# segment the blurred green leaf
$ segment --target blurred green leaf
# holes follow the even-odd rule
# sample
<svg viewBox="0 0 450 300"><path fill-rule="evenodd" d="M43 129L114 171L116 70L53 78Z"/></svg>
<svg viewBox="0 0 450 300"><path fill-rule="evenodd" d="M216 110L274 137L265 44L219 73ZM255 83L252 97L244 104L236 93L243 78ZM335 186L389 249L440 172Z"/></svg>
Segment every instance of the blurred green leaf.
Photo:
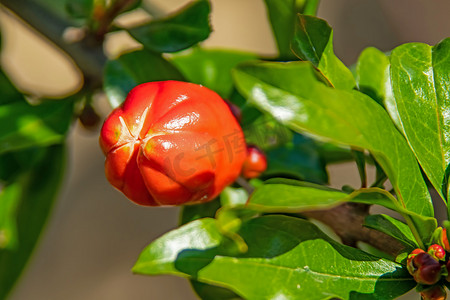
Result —
<svg viewBox="0 0 450 300"><path fill-rule="evenodd" d="M247 144L255 145L264 150L267 150L271 148L282 146L292 140L293 136L293 132L270 116L261 114L258 110L257 118L251 122L247 122L247 124L242 126L246 140Z"/></svg>
<svg viewBox="0 0 450 300"><path fill-rule="evenodd" d="M91 17L93 8L94 8L94 0L67 0L65 1L66 9L68 15L74 18L86 18L86 19Z"/></svg>
<svg viewBox="0 0 450 300"><path fill-rule="evenodd" d="M369 228L375 229L388 235L396 239L406 247L405 251L409 253L415 249L419 247L419 246L415 241L414 237L411 232L410 228L404 223L396 219L384 214L378 215L370 215L366 217L363 225Z"/></svg>
<svg viewBox="0 0 450 300"><path fill-rule="evenodd" d="M175 80L183 80L181 73L169 62L164 59L161 55L145 50L141 50L124 54L114 60L109 60L105 66L104 77L104 89L109 101L113 108L119 106L125 99L130 90L139 84L152 81Z"/></svg>
<svg viewBox="0 0 450 300"><path fill-rule="evenodd" d="M371 99L360 92L339 90L328 87L317 79L317 74L309 62L274 63L262 62L242 65L234 71L235 82L240 91L253 103L258 107L295 131L301 132L305 131L340 144L349 145L357 149L368 149L382 166L388 175L396 191L399 201L404 208L423 216L433 216L433 209L430 197L416 160L412 152L383 109ZM291 78L302 78L296 81Z"/></svg>
<svg viewBox="0 0 450 300"><path fill-rule="evenodd" d="M15 216L16 211L18 203L19 196L21 192L22 185L20 181L16 181L16 182L6 185L0 188L0 249L16 249L18 244L17 237L17 230Z"/></svg>
<svg viewBox="0 0 450 300"><path fill-rule="evenodd" d="M12 183L17 189L12 211L17 229L17 235L16 237L17 247L2 249L0 251L0 299L5 299L8 294L20 275L34 248L47 218L57 192L61 183L64 174L65 156L64 146L56 145L45 149L44 155L38 164L34 167L24 172L20 175L20 179ZM0 197L0 201L3 201L4 193Z"/></svg>
<svg viewBox="0 0 450 300"><path fill-rule="evenodd" d="M24 97L23 96L15 87L4 72L0 69L0 89L1 93L0 102L0 106L3 105L15 102L21 102L25 101Z"/></svg>
<svg viewBox="0 0 450 300"><path fill-rule="evenodd" d="M222 206L226 206L243 205L247 202L248 196L249 196L247 192L244 188L236 188L228 186L224 189L220 195L220 201Z"/></svg>
<svg viewBox="0 0 450 300"><path fill-rule="evenodd" d="M294 57L290 47L290 43L294 33L295 21L297 13L301 13L305 0L264 0L274 36L276 41L279 52L279 56L283 58L289 58Z"/></svg>
<svg viewBox="0 0 450 300"><path fill-rule="evenodd" d="M406 270L396 263L369 255L360 250L339 244L326 236L314 225L302 219L278 215L253 218L243 223L238 233L248 245L248 253L230 256L223 244L225 240L219 232L214 219L203 219L192 222L161 237L148 246L141 254L133 269L137 273L150 275L169 274L192 278L201 282L227 287L246 299L320 299L337 297L343 299L360 299L365 296L377 299L393 299L413 288L416 284Z"/></svg>
<svg viewBox="0 0 450 300"><path fill-rule="evenodd" d="M46 101L38 105L31 105L24 101L8 103L4 105L0 105L0 154L3 153L35 146L45 146L60 143L64 140L67 131L72 121L72 117L74 106L73 100L67 99L62 100L56 100Z"/></svg>
<svg viewBox="0 0 450 300"><path fill-rule="evenodd" d="M373 99L377 101L380 105L384 105L384 99L386 98L386 94L391 92L386 90L389 86L389 58L384 53L377 49L372 47L370 47L363 50L358 59L356 66L356 83L359 90Z"/></svg>
<svg viewBox="0 0 450 300"><path fill-rule="evenodd" d="M244 61L257 59L256 54L228 50L195 48L189 53L182 53L171 58L170 60L181 72L186 79L191 82L203 85L213 90L223 97L228 99L230 97L233 90L233 84L231 74L231 70L239 63Z"/></svg>
<svg viewBox="0 0 450 300"><path fill-rule="evenodd" d="M210 3L206 0L196 0L174 14L164 19L157 20L134 28L128 29L129 34L147 48L153 51L161 53L176 52L190 47L206 39L209 35L211 31L209 23Z"/></svg>
<svg viewBox="0 0 450 300"><path fill-rule="evenodd" d="M404 44L394 49L391 54L391 66L390 71L393 95L386 100L386 107L399 128L403 132L425 173L434 187L445 200L443 188L447 186L447 182L443 182L446 169L450 162L450 116L448 112L450 108L449 70L450 66L450 58L448 54L450 50L450 39L446 39L433 47L419 43Z"/></svg>
<svg viewBox="0 0 450 300"><path fill-rule="evenodd" d="M318 68L334 87L341 89L350 90L355 87L355 81L351 71L335 56L333 49L333 32L331 28L325 20L311 16L303 15L298 15L295 30L295 34L291 46L295 54L302 60L308 61L312 62L314 66Z"/></svg>

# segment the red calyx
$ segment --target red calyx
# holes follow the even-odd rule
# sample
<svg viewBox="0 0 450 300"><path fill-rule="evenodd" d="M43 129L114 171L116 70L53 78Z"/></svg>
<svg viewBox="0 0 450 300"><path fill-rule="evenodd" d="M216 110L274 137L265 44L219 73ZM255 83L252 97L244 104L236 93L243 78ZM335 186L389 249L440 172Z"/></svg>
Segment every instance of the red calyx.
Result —
<svg viewBox="0 0 450 300"><path fill-rule="evenodd" d="M242 168L242 175L246 178L255 178L260 176L267 168L267 160L265 155L260 149L255 146L247 146L247 156Z"/></svg>
<svg viewBox="0 0 450 300"><path fill-rule="evenodd" d="M106 120L101 130L100 145L106 156L105 168L106 176L110 183L137 204L152 206L163 205L177 205L210 201L238 177L246 155L244 135L238 123L223 100L214 92L202 86L190 83L173 81L143 83L131 91L122 105L114 110Z"/></svg>

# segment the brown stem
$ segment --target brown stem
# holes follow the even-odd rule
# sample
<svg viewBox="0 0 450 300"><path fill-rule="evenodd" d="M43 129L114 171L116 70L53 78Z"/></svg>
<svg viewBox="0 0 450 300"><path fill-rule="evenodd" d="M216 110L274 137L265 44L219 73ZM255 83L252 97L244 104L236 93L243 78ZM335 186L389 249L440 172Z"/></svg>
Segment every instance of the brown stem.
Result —
<svg viewBox="0 0 450 300"><path fill-rule="evenodd" d="M405 248L402 244L393 238L385 234L375 230L364 227L362 225L364 221L365 217L369 215L368 206L363 204L346 203L328 210L311 211L302 213L306 217L315 219L331 227L342 240L345 245L355 246L358 241L364 242L384 252L394 256L398 255Z"/></svg>

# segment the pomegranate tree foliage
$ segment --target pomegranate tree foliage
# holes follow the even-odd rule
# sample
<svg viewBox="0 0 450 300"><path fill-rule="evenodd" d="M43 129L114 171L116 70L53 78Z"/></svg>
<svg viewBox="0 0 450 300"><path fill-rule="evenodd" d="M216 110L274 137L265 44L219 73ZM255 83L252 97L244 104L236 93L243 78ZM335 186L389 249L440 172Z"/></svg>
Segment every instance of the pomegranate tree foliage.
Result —
<svg viewBox="0 0 450 300"><path fill-rule="evenodd" d="M92 81L92 73L87 74L84 88L71 96L56 100L40 99L32 104L15 87L4 72L0 71L0 298L7 296L28 260L51 208L64 172L65 140L71 123L77 116L85 123L87 110L92 112L92 93L102 89L113 107L117 107L133 87L143 82L165 80L184 80L208 86L241 109L241 122L248 143L256 144L267 153L268 169L260 178L228 187L212 202L183 208L180 227L151 242L142 252L133 268L133 272L146 275L172 274L190 279L194 289L202 299L330 299L393 299L416 287L416 283L405 267L405 256L415 248L427 248L432 242L437 225L429 190L435 189L443 202L447 204L450 154L449 110L450 94L450 40L446 39L433 46L420 43L403 44L387 54L373 48L364 49L354 66L347 68L333 52L333 31L325 20L315 17L318 0L264 0L279 52L276 58L236 50L203 48L200 43L207 39L212 29L209 22L211 6L207 0L194 1L170 15L133 27L119 27L110 23L121 13L145 6L139 1L117 1L68 0L63 8L60 2L26 0L38 11L44 11L63 23L84 28L87 38L94 38L100 46L106 32L125 29L143 48L106 61L100 60L103 76ZM363 250L340 243L331 238L307 218L310 211L330 209L345 203L383 206L400 214L400 219L384 215L367 215L362 225L381 232L402 244L397 257L375 250ZM328 188L327 164L354 159L361 173L362 188ZM13 0L0 0L1 4L17 13L71 55L45 28L39 28L29 15L20 13ZM365 164L375 165L377 171L375 183L366 183ZM388 179L392 185L392 190L384 188ZM83 69L78 55L73 59Z"/></svg>

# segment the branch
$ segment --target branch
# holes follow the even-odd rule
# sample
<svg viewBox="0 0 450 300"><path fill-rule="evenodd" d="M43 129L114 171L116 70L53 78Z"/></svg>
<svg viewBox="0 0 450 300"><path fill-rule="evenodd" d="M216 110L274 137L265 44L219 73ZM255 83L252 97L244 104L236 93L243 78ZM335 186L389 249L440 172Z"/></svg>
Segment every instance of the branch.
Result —
<svg viewBox="0 0 450 300"><path fill-rule="evenodd" d="M357 241L365 242L378 249L395 257L404 249L404 246L399 242L393 238L381 232L361 226L364 222L365 217L369 215L368 206L363 204L347 203L328 210L311 211L302 213L304 216L318 220L331 227L341 238L344 244L355 246Z"/></svg>
<svg viewBox="0 0 450 300"><path fill-rule="evenodd" d="M102 44L97 41L92 35L87 35L80 41L75 43L71 43L62 38L66 29L75 26L63 18L51 12L44 7L30 0L0 0L0 4L3 5L45 37L70 56L82 72L87 83L94 88L101 87L102 83L103 71L104 64L106 63L106 57L103 52Z"/></svg>
<svg viewBox="0 0 450 300"><path fill-rule="evenodd" d="M101 17L98 23L98 27L95 33L96 39L103 42L104 37L108 32L110 28L111 24L116 17L128 7L137 1L135 0L115 0L111 5Z"/></svg>

